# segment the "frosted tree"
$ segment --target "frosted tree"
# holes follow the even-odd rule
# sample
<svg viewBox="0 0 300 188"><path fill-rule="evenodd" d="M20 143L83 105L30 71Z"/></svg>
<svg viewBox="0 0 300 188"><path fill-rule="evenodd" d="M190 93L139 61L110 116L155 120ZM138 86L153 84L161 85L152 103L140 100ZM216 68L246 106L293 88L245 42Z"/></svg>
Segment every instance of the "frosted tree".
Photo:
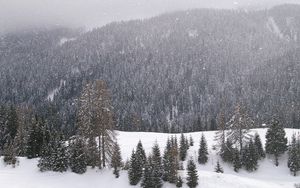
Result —
<svg viewBox="0 0 300 188"><path fill-rule="evenodd" d="M122 166L122 159L121 154L120 147L118 143L119 142L115 142L115 146L114 147L112 156L111 161L111 166L113 169L113 173L117 179L118 177L119 179L119 173L120 169Z"/></svg>
<svg viewBox="0 0 300 188"><path fill-rule="evenodd" d="M288 162L287 164L289 168L291 173L295 176L297 175L297 173L300 169L300 154L299 139L297 142L295 134L293 134L292 139L291 145L290 145L288 153Z"/></svg>
<svg viewBox="0 0 300 188"><path fill-rule="evenodd" d="M271 124L266 134L266 140L265 149L267 154L274 155L275 159L275 165L278 166L279 164L278 158L279 158L281 154L285 153L285 152L287 149L287 139L285 136L286 134L284 128L280 125L278 121L274 119L275 120L272 120Z"/></svg>
<svg viewBox="0 0 300 188"><path fill-rule="evenodd" d="M259 158L264 158L265 156L265 152L262 145L260 137L258 133L256 133L254 137L254 143L257 150L257 152L259 156Z"/></svg>
<svg viewBox="0 0 300 188"><path fill-rule="evenodd" d="M199 164L203 164L207 163L208 159L208 156L207 143L204 135L202 134L200 143L200 147L198 151L198 160Z"/></svg>
<svg viewBox="0 0 300 188"><path fill-rule="evenodd" d="M248 142L251 137L250 133L249 135L250 130L248 130L254 127L254 121L250 118L246 112L242 110L239 104L235 107L235 109L234 114L230 120L227 124L227 125L229 129L227 134L228 138L232 143L237 145L238 146L240 151L242 151L243 147L243 144Z"/></svg>
<svg viewBox="0 0 300 188"><path fill-rule="evenodd" d="M196 167L196 166L193 160L192 159L188 161L187 170L187 184L189 188L193 188L197 187L198 183L198 173Z"/></svg>
<svg viewBox="0 0 300 188"><path fill-rule="evenodd" d="M85 152L86 150L86 146L85 142L82 138L77 136L75 139L70 142L69 151L69 165L72 171L72 172L76 173L81 174L85 173L87 169L87 157Z"/></svg>

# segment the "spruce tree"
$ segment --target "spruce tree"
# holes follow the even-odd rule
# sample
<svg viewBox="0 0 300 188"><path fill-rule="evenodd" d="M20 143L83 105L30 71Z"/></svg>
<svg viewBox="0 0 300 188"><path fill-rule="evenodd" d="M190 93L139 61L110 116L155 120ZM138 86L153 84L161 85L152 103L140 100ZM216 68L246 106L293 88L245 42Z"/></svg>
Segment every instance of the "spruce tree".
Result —
<svg viewBox="0 0 300 188"><path fill-rule="evenodd" d="M193 160L191 158L188 162L187 169L187 183L188 187L193 188L195 188L198 184L198 176L196 166Z"/></svg>
<svg viewBox="0 0 300 188"><path fill-rule="evenodd" d="M291 172L295 177L300 169L300 155L299 140L297 144L297 142L295 134L293 134L292 138L292 142L288 152L288 166Z"/></svg>
<svg viewBox="0 0 300 188"><path fill-rule="evenodd" d="M199 164L203 164L207 163L208 159L207 143L204 135L202 134L200 143L200 147L198 151L198 160Z"/></svg>
<svg viewBox="0 0 300 188"><path fill-rule="evenodd" d="M136 147L136 153L137 157L140 162L142 166L146 163L146 158L147 160L146 156L145 151L142 144L141 140L140 139Z"/></svg>
<svg viewBox="0 0 300 188"><path fill-rule="evenodd" d="M220 154L221 157L224 162L229 162L230 164L233 160L234 150L232 144L233 143L229 140L226 140L226 143L223 145L222 146Z"/></svg>
<svg viewBox="0 0 300 188"><path fill-rule="evenodd" d="M58 135L55 139L55 144L53 148L53 152L51 155L52 160L53 164L53 171L60 172L62 172L67 171L68 167L68 161L67 148L65 144L63 139L59 136Z"/></svg>
<svg viewBox="0 0 300 188"><path fill-rule="evenodd" d="M255 171L257 169L258 165L258 161L259 157L257 151L253 142L252 140L252 138L247 146L248 147L245 147L243 155L243 164L246 170L249 171Z"/></svg>
<svg viewBox="0 0 300 188"><path fill-rule="evenodd" d="M143 177L141 185L141 187L146 188L154 188L155 186L155 185L152 179L153 179L152 175L153 175L152 173L151 158L149 158L146 163L145 165L144 174L143 172Z"/></svg>
<svg viewBox="0 0 300 188"><path fill-rule="evenodd" d="M275 159L275 165L278 166L279 164L278 157L279 159L280 155L284 153L287 149L287 139L285 136L285 131L283 127L281 126L277 120L273 120L266 134L266 140L265 149L267 154L274 155Z"/></svg>
<svg viewBox="0 0 300 188"><path fill-rule="evenodd" d="M265 152L262 145L260 137L258 133L256 133L254 137L254 143L257 150L257 152L259 156L259 158L264 158L265 156Z"/></svg>
<svg viewBox="0 0 300 188"><path fill-rule="evenodd" d="M118 143L116 142L114 147L111 161L111 166L113 169L113 173L117 179L118 177L119 179L119 172L122 165L122 161L120 148Z"/></svg>
<svg viewBox="0 0 300 188"><path fill-rule="evenodd" d="M190 134L189 141L190 139L189 143L191 147L192 146L194 145L194 141L191 135Z"/></svg>
<svg viewBox="0 0 300 188"><path fill-rule="evenodd" d="M87 169L87 158L85 150L86 152L86 147L85 143L82 138L78 137L76 137L75 140L70 143L69 152L70 158L69 163L70 169L71 167L72 172L76 173L81 174L85 173Z"/></svg>
<svg viewBox="0 0 300 188"><path fill-rule="evenodd" d="M163 180L171 183L175 183L177 178L178 162L177 149L172 143L170 139L168 139L165 151L164 150L163 163Z"/></svg>
<svg viewBox="0 0 300 188"><path fill-rule="evenodd" d="M155 174L155 178L157 178L161 179L162 177L163 168L162 167L162 160L159 147L157 143L156 142L152 148L152 158L153 168L155 172L156 170Z"/></svg>
<svg viewBox="0 0 300 188"><path fill-rule="evenodd" d="M217 163L217 164L215 168L215 172L218 173L224 173L224 171L219 162L218 160Z"/></svg>
<svg viewBox="0 0 300 188"><path fill-rule="evenodd" d="M176 187L181 188L183 184L183 182L181 176L178 176L176 184Z"/></svg>
<svg viewBox="0 0 300 188"><path fill-rule="evenodd" d="M187 149L188 151L187 147L186 140L182 132L181 134L180 141L179 156L181 161L185 161L187 153Z"/></svg>
<svg viewBox="0 0 300 188"><path fill-rule="evenodd" d="M140 158L141 157L137 157L136 153L133 149L132 154L130 160L130 166L128 170L128 174L129 180L130 185L137 185L140 181L142 179L143 173L143 168L144 164L141 163Z"/></svg>
<svg viewBox="0 0 300 188"><path fill-rule="evenodd" d="M238 170L241 169L242 165L240 157L240 153L237 148L236 150L235 148L233 163L234 171L236 172L240 171Z"/></svg>

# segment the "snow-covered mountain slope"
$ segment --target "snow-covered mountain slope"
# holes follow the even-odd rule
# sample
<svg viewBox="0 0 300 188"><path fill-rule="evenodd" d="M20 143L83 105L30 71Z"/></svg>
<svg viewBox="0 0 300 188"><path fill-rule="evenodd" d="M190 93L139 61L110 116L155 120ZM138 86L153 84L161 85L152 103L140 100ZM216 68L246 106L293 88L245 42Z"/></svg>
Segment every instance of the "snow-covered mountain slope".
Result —
<svg viewBox="0 0 300 188"><path fill-rule="evenodd" d="M196 159L201 135L204 134L208 142L209 154L209 162L205 165L201 165L197 164L199 179L199 187L208 188L218 188L216 187L230 188L293 188L295 183L300 183L299 177L295 177L290 174L286 164L287 162L287 156L281 156L279 167L275 167L271 158L269 157L259 162L259 166L258 170L252 173L242 170L238 173L234 172L231 166L221 162L224 169L224 174L218 174L213 171L216 163L219 158L213 148L215 131L208 132L186 133L186 136L191 135L195 142L194 146L189 149L187 159L192 158ZM115 179L110 169L101 170L89 169L86 174L80 175L70 172L62 173L46 172L41 174L37 167L37 159L32 160L20 158L20 164L15 169L9 166L5 166L2 161L0 165L0 182L1 188L10 188L14 187L31 188L81 188L85 187L94 188L124 188L135 187L129 185L126 171L122 171L119 179ZM118 132L118 140L120 144L123 160L125 160L130 157L131 152L135 147L140 139L147 153L149 153L155 141L157 141L161 148L162 153L167 139L172 134L156 133L132 132ZM264 145L265 139L265 134L268 129L253 129L252 133L258 132ZM293 133L300 134L300 130L290 129L285 129L289 140ZM164 188L175 188L175 186L165 182ZM185 178L187 172L179 171L180 175ZM176 136L179 138L179 134Z"/></svg>

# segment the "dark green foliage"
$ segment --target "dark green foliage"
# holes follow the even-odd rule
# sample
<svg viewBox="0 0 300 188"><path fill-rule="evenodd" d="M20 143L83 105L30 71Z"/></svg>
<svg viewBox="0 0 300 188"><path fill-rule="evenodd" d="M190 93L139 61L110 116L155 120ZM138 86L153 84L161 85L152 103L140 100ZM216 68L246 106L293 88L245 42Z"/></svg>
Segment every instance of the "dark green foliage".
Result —
<svg viewBox="0 0 300 188"><path fill-rule="evenodd" d="M190 146L193 146L194 145L194 141L191 135L190 134L189 141Z"/></svg>
<svg viewBox="0 0 300 188"><path fill-rule="evenodd" d="M178 176L176 184L176 187L180 188L181 186L182 188L183 182L181 176Z"/></svg>
<svg viewBox="0 0 300 188"><path fill-rule="evenodd" d="M67 148L65 144L61 138L57 135L53 135L50 141L47 145L46 142L43 146L42 155L40 161L39 159L38 167L39 167L41 171L50 171L63 172L67 170L68 166L68 161Z"/></svg>
<svg viewBox="0 0 300 188"><path fill-rule="evenodd" d="M87 165L92 167L93 168L100 165L100 159L99 148L94 137L91 136L87 141L86 152L87 161Z"/></svg>
<svg viewBox="0 0 300 188"><path fill-rule="evenodd" d="M70 148L69 154L70 156L69 165L72 171L72 172L76 173L81 174L85 173L87 169L87 157L85 152L86 150L86 146L84 141L80 137L76 137L75 140L70 143Z"/></svg>
<svg viewBox="0 0 300 188"><path fill-rule="evenodd" d="M183 134L181 134L180 141L179 156L181 161L184 161L186 158L188 147L186 140L186 139Z"/></svg>
<svg viewBox="0 0 300 188"><path fill-rule="evenodd" d="M43 145L48 143L47 142L48 138L46 138L44 137L48 137L45 132L44 123L43 119L41 119L37 117L35 117L32 123L32 126L30 127L28 140L27 142L26 155L29 159L39 157L41 154Z"/></svg>
<svg viewBox="0 0 300 188"><path fill-rule="evenodd" d="M132 154L130 160L130 166L128 170L128 174L129 180L130 185L137 185L140 181L142 179L143 173L143 167L145 163L143 165L140 160L140 159L141 158L136 155L136 152L132 151Z"/></svg>
<svg viewBox="0 0 300 188"><path fill-rule="evenodd" d="M261 141L260 136L256 133L254 137L254 143L257 150L257 152L259 156L259 158L265 158L265 152L262 145Z"/></svg>
<svg viewBox="0 0 300 188"><path fill-rule="evenodd" d="M143 180L141 185L142 185L143 188L161 188L162 186L162 182L160 168L161 167L157 166L157 162L154 162L152 157L153 156L149 157L146 163L144 172L143 176Z"/></svg>
<svg viewBox="0 0 300 188"><path fill-rule="evenodd" d="M203 164L207 163L208 159L208 156L207 143L204 135L202 134L200 143L200 147L198 151L198 160L199 164Z"/></svg>
<svg viewBox="0 0 300 188"><path fill-rule="evenodd" d="M257 170L258 166L258 162L259 156L257 152L257 150L252 140L253 139L251 139L248 145L244 147L242 154L242 163L246 170L251 172Z"/></svg>
<svg viewBox="0 0 300 188"><path fill-rule="evenodd" d="M273 120L266 134L266 140L265 149L267 154L274 155L275 157L275 165L277 166L279 165L278 158L280 155L284 153L287 149L287 139L285 136L285 131L283 127L281 126L277 120Z"/></svg>
<svg viewBox="0 0 300 188"><path fill-rule="evenodd" d="M217 164L215 168L215 172L218 173L224 173L224 171L219 162L218 160L217 163Z"/></svg>
<svg viewBox="0 0 300 188"><path fill-rule="evenodd" d="M236 172L240 171L239 170L242 166L242 164L240 156L240 152L237 150L239 149L235 149L234 157L233 162L234 171Z"/></svg>
<svg viewBox="0 0 300 188"><path fill-rule="evenodd" d="M188 162L187 169L187 185L191 188L195 188L198 184L198 174L195 163L194 164L193 160L189 160Z"/></svg>
<svg viewBox="0 0 300 188"><path fill-rule="evenodd" d="M120 169L122 166L122 161L120 148L118 143L116 142L113 149L113 152L111 160L111 166L113 169L113 173L117 179L118 177L119 179L119 173Z"/></svg>
<svg viewBox="0 0 300 188"><path fill-rule="evenodd" d="M136 153L137 157L140 162L142 166L146 163L146 158L147 160L146 156L145 151L144 149L141 141L139 141L136 148Z"/></svg>
<svg viewBox="0 0 300 188"><path fill-rule="evenodd" d="M220 155L222 159L225 162L229 162L230 164L233 160L234 150L232 145L233 145L231 141L230 140L226 140L225 144L222 144L221 146Z"/></svg>
<svg viewBox="0 0 300 188"><path fill-rule="evenodd" d="M164 152L163 161L163 180L171 183L175 183L177 178L178 162L178 154L176 146L169 138Z"/></svg>
<svg viewBox="0 0 300 188"><path fill-rule="evenodd" d="M292 141L292 142L289 148L288 155L288 164L287 164L289 168L291 173L295 176L297 175L297 173L300 169L300 147L299 140L296 140L296 136L294 135L293 134Z"/></svg>

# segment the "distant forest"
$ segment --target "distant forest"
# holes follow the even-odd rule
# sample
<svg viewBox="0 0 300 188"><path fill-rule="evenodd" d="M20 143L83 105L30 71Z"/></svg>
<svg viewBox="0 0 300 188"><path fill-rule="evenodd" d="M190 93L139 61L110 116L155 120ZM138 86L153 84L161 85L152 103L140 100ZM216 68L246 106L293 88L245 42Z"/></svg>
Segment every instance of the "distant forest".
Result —
<svg viewBox="0 0 300 188"><path fill-rule="evenodd" d="M84 87L95 80L102 80L107 84L112 102L113 117L115 129L129 131L185 132L217 129L219 116L223 113L227 122L232 116L235 106L239 105L254 121L257 128L266 123L274 116L286 127L300 128L300 6L283 5L269 10L254 11L236 10L215 10L203 9L169 13L151 19L112 23L100 28L87 32L62 28L44 29L37 29L7 34L0 37L0 120L8 122L8 118L12 116L11 123L17 115L23 121L43 122L69 136L74 135L77 128L78 100ZM17 135L14 131L11 136Z"/></svg>

